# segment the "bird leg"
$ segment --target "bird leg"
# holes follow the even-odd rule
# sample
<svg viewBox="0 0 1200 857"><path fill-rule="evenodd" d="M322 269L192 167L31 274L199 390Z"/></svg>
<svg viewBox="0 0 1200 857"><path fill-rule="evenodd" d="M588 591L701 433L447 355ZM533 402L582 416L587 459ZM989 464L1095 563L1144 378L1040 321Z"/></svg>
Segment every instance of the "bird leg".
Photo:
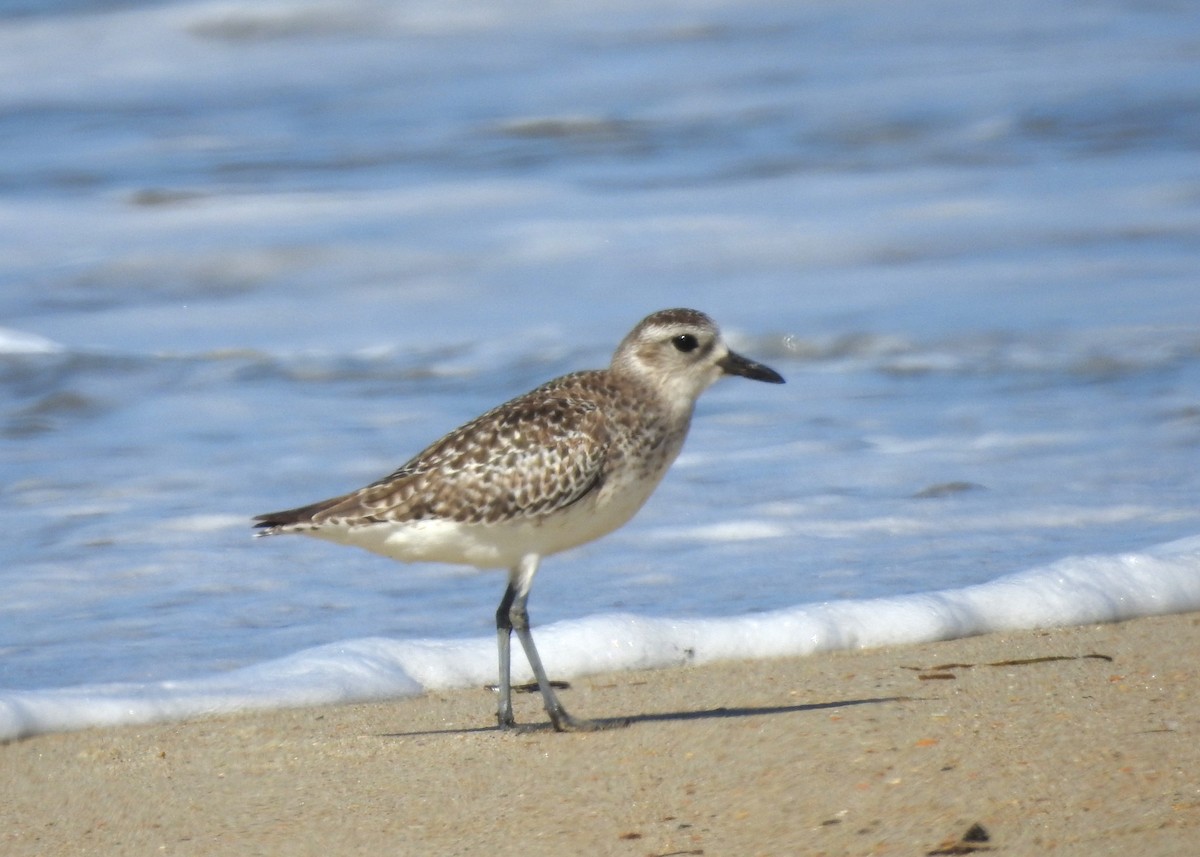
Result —
<svg viewBox="0 0 1200 857"><path fill-rule="evenodd" d="M499 666L498 688L499 698L497 713L499 728L503 730L514 728L516 724L512 709L511 694L511 675L510 640L513 627L509 614L517 592L513 585L510 581L496 613L496 622L498 642Z"/></svg>
<svg viewBox="0 0 1200 857"><path fill-rule="evenodd" d="M593 721L574 718L566 710L558 699L550 682L535 646L529 626L529 621L524 598L518 597L509 613L513 627L529 662L542 695L545 708L556 731L590 731L603 727Z"/></svg>
<svg viewBox="0 0 1200 857"><path fill-rule="evenodd" d="M620 721L612 723L576 718L569 714L558 699L548 677L532 637L526 604L531 583L539 561L537 556L524 557L511 571L509 582L496 614L499 661L499 697L497 718L500 729L510 729L516 726L511 703L511 666L510 647L511 633L515 631L525 653L542 696L545 708L555 731L592 731L625 724Z"/></svg>

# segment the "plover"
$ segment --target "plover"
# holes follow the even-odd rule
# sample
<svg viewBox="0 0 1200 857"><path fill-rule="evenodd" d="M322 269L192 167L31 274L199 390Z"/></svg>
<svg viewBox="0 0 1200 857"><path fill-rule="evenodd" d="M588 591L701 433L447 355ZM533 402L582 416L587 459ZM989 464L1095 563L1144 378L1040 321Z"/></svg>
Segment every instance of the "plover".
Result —
<svg viewBox="0 0 1200 857"><path fill-rule="evenodd" d="M299 508L256 516L258 535L299 533L366 549L405 562L429 561L508 569L507 586L496 613L499 662L497 722L502 730L516 727L511 700L510 640L514 630L531 666L553 728L560 731L592 730L617 724L572 717L559 702L535 646L526 605L531 585L542 558L597 539L626 523L646 501L681 450L699 394L725 374L773 383L785 382L775 370L730 351L710 317L692 309L668 309L647 316L621 341L607 369L569 373L491 410L440 439L391 474L359 490Z"/></svg>

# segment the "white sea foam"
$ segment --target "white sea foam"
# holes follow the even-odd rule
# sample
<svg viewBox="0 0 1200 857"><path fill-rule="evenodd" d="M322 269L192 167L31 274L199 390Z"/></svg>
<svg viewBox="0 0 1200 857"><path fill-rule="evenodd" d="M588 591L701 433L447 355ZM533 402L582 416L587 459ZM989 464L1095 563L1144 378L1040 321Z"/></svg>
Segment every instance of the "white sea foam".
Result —
<svg viewBox="0 0 1200 857"><path fill-rule="evenodd" d="M553 624L537 631L549 670L562 678L605 671L671 667L731 659L795 656L836 649L868 648L947 639L989 632L1101 622L1200 609L1200 536L1196 536L1135 553L1073 557L975 586L896 597L823 603L730 618L678 619L609 614ZM384 699L415 695L427 690L483 685L494 680L494 640L489 637L462 641L358 639L307 649L291 656L205 678L142 684L122 683L0 694L0 740L12 740L45 732L193 717L237 711ZM520 661L514 666L518 677L530 677Z"/></svg>
<svg viewBox="0 0 1200 857"><path fill-rule="evenodd" d="M64 350L60 344L32 333L6 328L0 328L0 354L49 354L58 353Z"/></svg>

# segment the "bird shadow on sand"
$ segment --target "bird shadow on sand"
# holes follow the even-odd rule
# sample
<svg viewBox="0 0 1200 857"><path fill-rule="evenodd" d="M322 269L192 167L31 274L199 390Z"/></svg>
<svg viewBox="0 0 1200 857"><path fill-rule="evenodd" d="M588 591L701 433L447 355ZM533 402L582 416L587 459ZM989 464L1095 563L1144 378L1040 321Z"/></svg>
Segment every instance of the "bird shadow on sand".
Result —
<svg viewBox="0 0 1200 857"><path fill-rule="evenodd" d="M710 709L650 713L623 717L594 719L600 731L614 730L643 723L668 722L681 722L790 714L896 702L913 701L916 697L904 696L889 696L842 700L827 702L774 706L736 707L722 707ZM457 728L384 733L379 737L394 738L498 732L498 727L492 725L484 727ZM517 734L550 734L554 730L548 721L520 725L511 731Z"/></svg>

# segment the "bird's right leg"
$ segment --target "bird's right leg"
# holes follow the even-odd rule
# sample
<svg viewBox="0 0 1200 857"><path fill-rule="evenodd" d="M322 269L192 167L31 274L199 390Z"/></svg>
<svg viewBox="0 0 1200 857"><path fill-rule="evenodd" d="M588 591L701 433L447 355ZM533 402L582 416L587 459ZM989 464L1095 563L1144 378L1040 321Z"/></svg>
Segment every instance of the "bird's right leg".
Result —
<svg viewBox="0 0 1200 857"><path fill-rule="evenodd" d="M499 667L498 684L499 699L497 713L499 729L511 729L516 725L512 709L510 644L513 625L509 614L517 592L511 579L496 613L496 622L498 642Z"/></svg>
<svg viewBox="0 0 1200 857"><path fill-rule="evenodd" d="M565 710L554 691L532 637L526 603L540 559L538 555L526 555L510 571L508 585L496 615L498 638L499 664L499 700L497 718L500 729L516 728L511 699L511 635L515 631L521 644L542 696L545 708L555 731L591 731L627 725L628 721L621 719L598 721L575 718Z"/></svg>

